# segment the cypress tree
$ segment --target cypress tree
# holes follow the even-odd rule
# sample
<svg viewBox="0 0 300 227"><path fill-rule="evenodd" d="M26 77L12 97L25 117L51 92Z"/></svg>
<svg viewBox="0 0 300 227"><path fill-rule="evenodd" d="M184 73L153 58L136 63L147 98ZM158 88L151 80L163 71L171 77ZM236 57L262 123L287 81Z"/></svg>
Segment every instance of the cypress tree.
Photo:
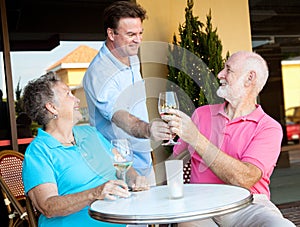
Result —
<svg viewBox="0 0 300 227"><path fill-rule="evenodd" d="M171 83L168 83L168 89L183 92L176 92L180 101L180 109L187 113L193 112L189 104L190 100L191 100L195 108L207 104L211 104L221 102L222 100L216 96L216 91L219 85L218 82L217 75L222 69L224 65L225 59L222 58L222 45L217 33L217 28L213 29L212 22L211 9L206 17L206 24L203 24L198 17L193 16L193 0L187 0L187 6L185 9L185 21L183 24L179 24L179 41L174 33L173 39L173 45L169 45L168 68L169 72L168 79Z"/></svg>

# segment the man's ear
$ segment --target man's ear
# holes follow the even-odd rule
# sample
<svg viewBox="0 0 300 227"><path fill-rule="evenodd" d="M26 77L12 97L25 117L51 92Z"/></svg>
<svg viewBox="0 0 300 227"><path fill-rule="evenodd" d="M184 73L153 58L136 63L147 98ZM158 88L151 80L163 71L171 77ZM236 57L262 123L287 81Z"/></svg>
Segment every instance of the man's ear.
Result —
<svg viewBox="0 0 300 227"><path fill-rule="evenodd" d="M112 41L114 41L114 38L115 34L113 29L109 28L107 28L107 37Z"/></svg>
<svg viewBox="0 0 300 227"><path fill-rule="evenodd" d="M245 81L245 86L247 86L247 87L254 83L256 79L256 72L252 70L252 71L249 72L247 76L246 83Z"/></svg>

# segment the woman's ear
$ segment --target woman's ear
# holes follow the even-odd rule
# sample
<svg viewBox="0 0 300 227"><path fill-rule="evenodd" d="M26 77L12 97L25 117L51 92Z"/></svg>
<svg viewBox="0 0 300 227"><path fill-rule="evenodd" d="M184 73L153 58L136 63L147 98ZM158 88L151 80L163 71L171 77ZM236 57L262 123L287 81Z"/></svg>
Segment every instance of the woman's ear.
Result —
<svg viewBox="0 0 300 227"><path fill-rule="evenodd" d="M49 102L48 104L47 102L45 106L48 111L53 114L58 114L58 113L55 106L51 103Z"/></svg>

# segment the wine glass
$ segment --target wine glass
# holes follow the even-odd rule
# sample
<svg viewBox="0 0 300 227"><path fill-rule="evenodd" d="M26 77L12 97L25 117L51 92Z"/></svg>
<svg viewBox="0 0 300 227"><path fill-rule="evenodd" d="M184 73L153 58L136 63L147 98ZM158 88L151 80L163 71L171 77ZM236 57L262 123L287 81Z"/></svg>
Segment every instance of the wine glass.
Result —
<svg viewBox="0 0 300 227"><path fill-rule="evenodd" d="M160 116L167 115L168 113L167 114L168 109L179 109L179 104L177 96L175 92L171 91L166 91L168 92L161 92L159 95L158 105L158 109ZM170 139L166 143L162 143L162 145L167 146L172 145L179 144L179 142L175 142L173 139L175 136L175 134L171 134L173 135L170 135Z"/></svg>
<svg viewBox="0 0 300 227"><path fill-rule="evenodd" d="M126 181L126 173L128 169L129 169L133 162L133 153L129 142L128 139L113 139L115 140L111 140L112 150L112 155L113 153L112 159L114 167L115 167L120 174L121 178L125 183Z"/></svg>

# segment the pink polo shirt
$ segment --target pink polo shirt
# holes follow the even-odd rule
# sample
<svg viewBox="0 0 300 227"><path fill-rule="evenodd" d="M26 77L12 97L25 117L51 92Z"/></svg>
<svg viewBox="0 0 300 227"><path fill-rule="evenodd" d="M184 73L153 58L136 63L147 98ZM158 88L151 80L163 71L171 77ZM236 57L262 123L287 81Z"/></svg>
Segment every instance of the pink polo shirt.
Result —
<svg viewBox="0 0 300 227"><path fill-rule="evenodd" d="M229 155L244 162L250 163L258 167L262 172L262 177L251 189L252 194L266 194L270 199L270 192L269 188L270 178L280 153L282 137L283 135L281 125L265 113L258 104L256 110L248 115L231 120L227 119L224 109L225 103L222 104L208 105L197 108L193 114L192 119L194 123L198 126L199 131L215 145ZM191 174L191 183L223 183L206 165L192 147L180 139L181 145L175 145L173 152L175 156L187 148L191 154L191 161L192 165Z"/></svg>

